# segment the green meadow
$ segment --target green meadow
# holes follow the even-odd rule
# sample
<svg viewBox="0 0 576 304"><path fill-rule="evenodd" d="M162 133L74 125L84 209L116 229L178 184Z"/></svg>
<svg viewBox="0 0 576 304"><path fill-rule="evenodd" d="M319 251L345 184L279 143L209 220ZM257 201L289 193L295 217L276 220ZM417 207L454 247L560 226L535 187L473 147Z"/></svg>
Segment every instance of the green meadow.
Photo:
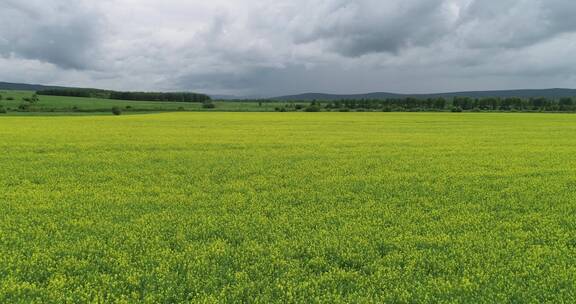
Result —
<svg viewBox="0 0 576 304"><path fill-rule="evenodd" d="M28 98L35 94L31 91L0 91L0 108L7 109L8 115L42 116L49 115L85 115L85 113L92 114L110 114L113 107L118 107L126 114L153 112L166 112L187 111L204 112L209 111L232 112L274 112L277 108L297 104L304 106L310 104L307 102L283 102L279 101L275 102L241 101L214 101L215 108L211 109L207 109L203 108L202 103L186 102L144 101L134 101L118 100L98 98L92 98L61 96L39 96L39 102L34 104L24 112L18 109L23 102L23 98Z"/></svg>
<svg viewBox="0 0 576 304"><path fill-rule="evenodd" d="M112 116L0 116L0 303L362 303L375 302L412 303L571 303L576 302L576 116L568 114L455 113L208 113L193 112Z"/></svg>

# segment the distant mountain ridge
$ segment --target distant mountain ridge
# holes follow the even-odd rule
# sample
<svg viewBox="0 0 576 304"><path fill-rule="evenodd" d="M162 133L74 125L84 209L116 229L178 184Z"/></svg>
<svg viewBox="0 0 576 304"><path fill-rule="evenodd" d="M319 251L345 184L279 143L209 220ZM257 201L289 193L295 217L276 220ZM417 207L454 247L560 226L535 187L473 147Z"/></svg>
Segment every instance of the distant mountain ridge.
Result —
<svg viewBox="0 0 576 304"><path fill-rule="evenodd" d="M266 99L285 101L294 101L298 100L303 101L320 100L318 101L329 100L358 99L376 99L397 98L414 97L418 98L453 97L469 97L473 98L492 97L519 97L523 98L538 97L556 98L567 97L576 97L576 89L555 88L549 89L529 89L507 90L470 91L424 94L404 94L385 92L377 92L361 94L339 94L311 93L265 98ZM83 88L20 83L0 82L0 90L12 90L33 91L59 89L87 89ZM212 95L213 99L228 100L255 99L262 99L261 97L253 96L246 96L242 97L227 95Z"/></svg>
<svg viewBox="0 0 576 304"><path fill-rule="evenodd" d="M31 91L35 91L53 89L71 89L70 87L56 86L48 86L36 84L11 83L7 82L0 82L0 90L10 90Z"/></svg>
<svg viewBox="0 0 576 304"><path fill-rule="evenodd" d="M356 99L376 99L397 98L414 97L418 98L453 97L468 97L472 98L495 97L518 97L522 98L537 97L559 98L564 97L576 97L576 89L553 88L551 89L530 89L508 90L478 91L469 91L426 94L401 94L385 92L378 92L362 94L336 94L314 93L309 93L276 97L270 99L274 100L291 101L301 100L303 101L316 100L333 100Z"/></svg>

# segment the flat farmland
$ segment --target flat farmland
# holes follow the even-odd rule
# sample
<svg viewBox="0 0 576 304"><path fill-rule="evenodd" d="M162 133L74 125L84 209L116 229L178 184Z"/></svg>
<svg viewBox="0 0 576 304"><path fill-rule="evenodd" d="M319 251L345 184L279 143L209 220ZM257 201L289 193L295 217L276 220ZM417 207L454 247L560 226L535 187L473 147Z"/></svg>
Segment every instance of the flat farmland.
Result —
<svg viewBox="0 0 576 304"><path fill-rule="evenodd" d="M0 303L71 303L82 302L143 303L210 302L280 303L303 302L450 302L471 303L516 302L576 302L576 116L568 114L408 113L202 113L198 112L118 116L0 116Z"/></svg>

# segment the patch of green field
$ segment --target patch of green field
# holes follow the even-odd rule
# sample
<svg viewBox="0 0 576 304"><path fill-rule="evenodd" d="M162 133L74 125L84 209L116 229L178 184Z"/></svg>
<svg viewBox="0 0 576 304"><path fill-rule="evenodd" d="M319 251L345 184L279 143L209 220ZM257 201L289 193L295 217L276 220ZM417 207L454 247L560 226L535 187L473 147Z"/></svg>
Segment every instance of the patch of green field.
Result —
<svg viewBox="0 0 576 304"><path fill-rule="evenodd" d="M71 97L49 96L39 96L40 101L32 107L31 111L23 112L28 114L39 113L62 112L72 113L95 112L110 113L113 107L120 107L125 113L138 112L193 111L219 111L242 112L272 112L278 107L283 107L289 103L283 102L264 102L260 103L256 102L228 101L215 101L216 108L212 109L204 109L201 103L179 102L132 101L117 100L93 98ZM4 108L8 109L13 116L21 103L22 105L22 98L33 96L34 92L26 91L0 91L0 94L3 98L0 103ZM14 100L7 100L8 96L14 98Z"/></svg>
<svg viewBox="0 0 576 304"><path fill-rule="evenodd" d="M0 303L122 302L174 303L179 302L280 302L452 302L469 303L536 302L569 303L576 301L576 116L554 114L303 113L176 113L131 116L65 117L0 117Z"/></svg>

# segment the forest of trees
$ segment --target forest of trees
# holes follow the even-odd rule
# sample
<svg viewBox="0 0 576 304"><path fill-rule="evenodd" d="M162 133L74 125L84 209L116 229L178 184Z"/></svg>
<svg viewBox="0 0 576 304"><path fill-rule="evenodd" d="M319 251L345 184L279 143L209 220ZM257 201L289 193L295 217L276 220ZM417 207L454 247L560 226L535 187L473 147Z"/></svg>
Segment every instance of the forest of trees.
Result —
<svg viewBox="0 0 576 304"><path fill-rule="evenodd" d="M205 102L211 99L208 95L195 93L185 92L164 93L158 92L123 92L87 89L50 89L48 90L42 90L35 92L39 95L61 96L74 97L98 98L139 101L160 101L183 102Z"/></svg>
<svg viewBox="0 0 576 304"><path fill-rule="evenodd" d="M36 92L37 95L52 96L80 97L91 98L109 98L111 91L92 89L48 89L44 90L40 90Z"/></svg>
<svg viewBox="0 0 576 304"><path fill-rule="evenodd" d="M91 97L90 93L86 91L78 90L43 90L35 92L39 95L60 96L81 97Z"/></svg>
<svg viewBox="0 0 576 304"><path fill-rule="evenodd" d="M202 94L184 92L170 93L146 92L111 92L110 99L126 100L145 101L161 101L184 102L203 102L211 100L211 99L208 95Z"/></svg>
<svg viewBox="0 0 576 304"><path fill-rule="evenodd" d="M409 97L407 98L393 98L377 100L371 100L367 99L359 100L342 100L325 103L324 107L328 110L370 110L393 111L453 111L457 112L464 111L527 111L568 112L576 111L576 99L572 97L554 98L536 97L538 98L515 98L517 97L503 98L490 97L482 98L456 97L452 98L417 98Z"/></svg>
<svg viewBox="0 0 576 304"><path fill-rule="evenodd" d="M274 109L280 112L303 111L311 112L328 111L339 111L343 112L352 111L417 112L421 111L454 112L576 112L576 97L531 97L527 98L511 97L429 97L425 98L409 97L394 97L396 98L372 99L353 99L326 101L312 101L308 100L292 101L288 103L275 100L245 100L229 101L230 105L236 102L248 104L257 103L261 108L264 103L274 104ZM211 109L216 106L208 95L192 93L120 92L90 89L53 89L38 91L38 95L47 95L85 97L136 101L187 102L202 103L202 108ZM23 98L18 110L25 110L33 107L38 100L36 95L31 98ZM12 97L6 97L7 102L15 99Z"/></svg>

